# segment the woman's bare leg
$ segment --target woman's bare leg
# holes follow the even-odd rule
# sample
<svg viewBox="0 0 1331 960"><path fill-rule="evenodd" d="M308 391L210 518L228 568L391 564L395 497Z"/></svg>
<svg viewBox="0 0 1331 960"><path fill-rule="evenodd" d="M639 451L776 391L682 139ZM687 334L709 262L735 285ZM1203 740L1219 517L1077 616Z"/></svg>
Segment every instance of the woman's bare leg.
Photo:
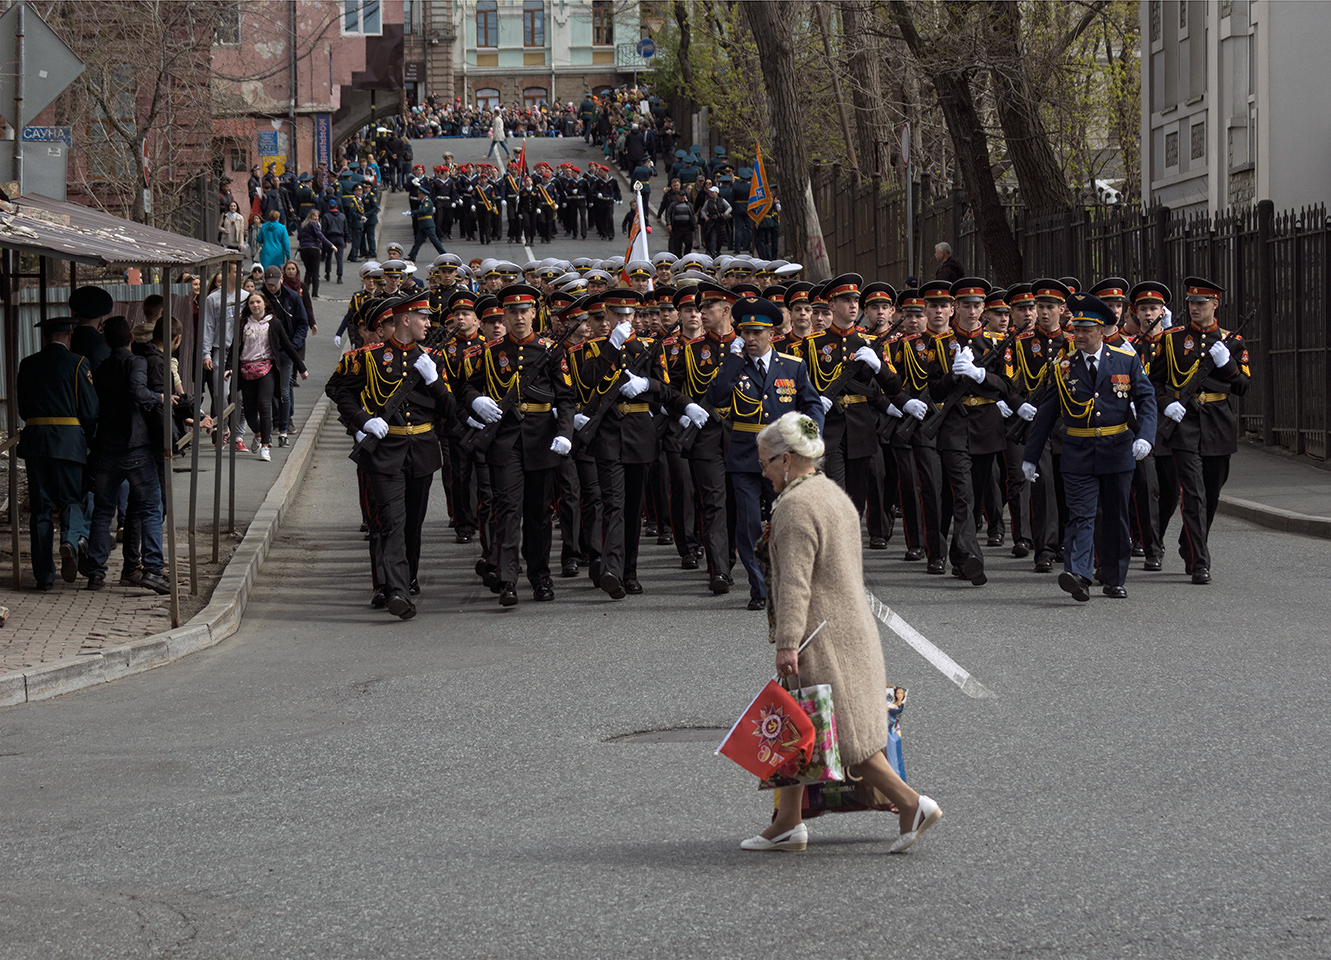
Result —
<svg viewBox="0 0 1331 960"><path fill-rule="evenodd" d="M761 836L771 839L796 827L802 820L802 807L804 792L804 785L780 788L778 792L778 806L777 815L767 829L761 831Z"/></svg>
<svg viewBox="0 0 1331 960"><path fill-rule="evenodd" d="M904 833L910 831L919 805L919 793L904 782L891 767L883 753L877 753L860 763L856 768L860 776L871 785L886 795L898 807L900 830Z"/></svg>

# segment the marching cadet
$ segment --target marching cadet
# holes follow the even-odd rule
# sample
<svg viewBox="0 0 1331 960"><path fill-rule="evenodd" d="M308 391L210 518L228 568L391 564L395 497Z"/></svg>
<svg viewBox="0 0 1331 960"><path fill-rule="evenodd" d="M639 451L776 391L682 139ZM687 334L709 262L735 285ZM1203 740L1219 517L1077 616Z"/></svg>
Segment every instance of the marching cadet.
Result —
<svg viewBox="0 0 1331 960"><path fill-rule="evenodd" d="M628 276L631 289L640 294L646 294L656 273L655 267L647 260L632 260L625 264L624 271Z"/></svg>
<svg viewBox="0 0 1331 960"><path fill-rule="evenodd" d="M767 592L762 567L754 551L762 532L763 516L774 498L771 486L763 476L757 448L757 434L790 410L797 410L818 422L821 431L825 412L817 391L811 386L805 365L794 355L776 353L771 344L773 327L782 321L781 309L765 299L745 296L731 306L732 321L739 334L731 343L728 355L706 393L708 401L715 407L729 407L733 432L727 456L727 472L733 488L736 514L735 537L737 551L748 576L750 591L748 610L766 609Z"/></svg>
<svg viewBox="0 0 1331 960"><path fill-rule="evenodd" d="M489 175L485 169L481 169L475 183L470 189L470 209L479 232L479 242L486 246L498 237L500 228L500 207L496 191L489 181Z"/></svg>
<svg viewBox="0 0 1331 960"><path fill-rule="evenodd" d="M560 499L561 551L561 576L572 577L578 574L580 562L587 564L590 578L595 586L600 585L601 551L603 537L601 492L595 455L589 446L575 444L574 453L560 466L557 478ZM598 299L558 292L551 298L550 306L563 329L573 324L573 330L565 341L565 350L579 409L592 400L598 384L582 377L583 352L590 340L608 336L613 326L613 321L607 321L604 303ZM595 299L595 320L589 310L590 302ZM575 430L580 416L574 415Z"/></svg>
<svg viewBox="0 0 1331 960"><path fill-rule="evenodd" d="M482 555L476 565L476 573L488 589L495 593L500 591L498 566L495 560L496 524L495 498L491 484L491 477L485 450L475 449L471 452L474 459L474 474L476 489L477 529ZM479 336L484 346L490 346L502 340L506 334L503 308L495 297L478 293L474 308L479 320ZM484 426L463 403L459 400L459 418L468 429L481 430ZM470 363L473 377L483 352Z"/></svg>
<svg viewBox="0 0 1331 960"><path fill-rule="evenodd" d="M419 344L429 330L429 303L427 298L403 297L379 306L379 311L391 306L395 328L380 346L363 351L352 363L349 375L337 381L336 400L340 415L358 430L357 442L370 435L379 442L365 456L382 543L384 590L389 612L405 620L414 617L417 609L409 597L420 592L416 577L423 523L427 512L432 475L442 466L441 448L435 433L436 422L451 415L452 405L448 382L441 374L440 360ZM399 388L410 391L388 417L381 416Z"/></svg>
<svg viewBox="0 0 1331 960"><path fill-rule="evenodd" d="M52 513L59 513L61 532L61 579L73 583L87 567L90 521L89 503L83 494L83 476L90 439L94 435L98 413L98 399L87 358L69 350L76 319L72 316L42 319L36 326L42 330L43 349L20 362L16 387L19 415L25 422L19 438L17 455L25 460L29 492L30 548L35 580L39 590L51 590L55 577Z"/></svg>
<svg viewBox="0 0 1331 960"><path fill-rule="evenodd" d="M509 284L498 293L507 334L501 341L488 344L463 392L465 407L485 425L500 424L485 453L491 476L496 515L493 563L498 567L500 604L506 607L516 605L520 553L536 601L555 599L549 564L551 546L555 473L560 458L570 455L575 398L566 360L554 341L536 337L533 327L540 292L526 284ZM505 409L499 404L513 390L518 402Z"/></svg>
<svg viewBox="0 0 1331 960"><path fill-rule="evenodd" d="M1059 587L1081 602L1089 600L1092 571L1098 566L1103 581L1102 594L1112 598L1126 598L1125 580L1131 557L1129 521L1129 498L1134 465L1149 453L1156 420L1155 392L1135 354L1129 349L1104 345L1102 330L1115 317L1109 305L1087 294L1071 294L1066 303L1072 314L1075 352L1050 363L1046 374L1051 384L1033 420L1023 459L1023 474L1033 482L1046 443L1058 419L1067 427L1060 461L1070 514L1064 542L1064 572L1059 575ZM1135 436L1128 422L1135 404L1139 434ZM1095 542L1097 509L1102 513L1099 542Z"/></svg>
<svg viewBox="0 0 1331 960"><path fill-rule="evenodd" d="M443 309L448 321L457 325L456 334L442 347L441 357L449 382L455 384L463 383L470 379L485 345L480 329L480 319L476 311L478 296L469 290L457 289L449 297ZM460 446L461 422L455 421L449 427L448 459L449 465L448 481L451 487L450 499L455 537L457 544L469 544L478 532L477 499L474 489L475 480L474 459Z"/></svg>
<svg viewBox="0 0 1331 960"><path fill-rule="evenodd" d="M786 293L784 304L790 315L790 329L786 339L792 351L797 353L799 345L814 332L813 321L813 311L810 295L814 285L806 281L795 281L786 285Z"/></svg>
<svg viewBox="0 0 1331 960"><path fill-rule="evenodd" d="M657 434L652 409L653 404L673 406L680 395L663 381L664 368L658 359L638 375L628 368L651 349L634 331L633 315L642 298L635 291L621 288L603 294L608 318L617 322L606 339L593 339L583 349L582 378L600 395L610 393L619 399L609 409L591 441L596 461L602 504L602 537L599 585L612 599L623 599L626 594L641 594L643 590L636 574L648 471L657 459ZM588 422L582 412L573 419L578 430Z"/></svg>
<svg viewBox="0 0 1331 960"><path fill-rule="evenodd" d="M1183 524L1178 547L1194 584L1207 584L1211 581L1208 536L1222 488L1228 476L1230 456L1237 450L1238 422L1229 398L1246 394L1249 385L1248 352L1240 336L1220 328L1216 315L1224 288L1202 277L1187 277L1186 281L1189 322L1164 333L1158 358L1152 364L1151 373L1165 417L1179 424L1165 444L1172 452L1181 493L1180 511ZM1185 404L1186 391L1193 394Z"/></svg>
<svg viewBox="0 0 1331 960"><path fill-rule="evenodd" d="M673 541L684 570L696 570L704 553L691 471L687 453L680 446L684 434L679 423L671 423L661 444L667 468ZM689 343L700 339L704 334L700 312L696 304L696 287L690 283L678 288L672 295L672 304L680 322L678 330L666 340L663 353L669 382L677 385L687 382L685 361Z"/></svg>
<svg viewBox="0 0 1331 960"><path fill-rule="evenodd" d="M697 282L696 295L705 334L686 343L682 355L682 378L677 385L681 393L690 401L677 421L686 431L684 445L701 511L703 543L708 566L709 590L716 595L728 593L733 581L731 576L734 560L733 493L726 477L726 461L732 428L728 408L705 406L707 389L718 373L735 337L731 321L731 306L738 299L732 292L711 280Z"/></svg>
<svg viewBox="0 0 1331 960"><path fill-rule="evenodd" d="M870 537L869 549L885 549L894 532L895 519L900 510L899 481L897 463L888 439L896 421L887 414L888 407L895 406L882 391L878 391L873 403L878 414L877 421L878 442L882 465L882 479L879 485L883 528L880 535ZM891 366L890 345L886 339L893 331L896 296L896 290L885 282L877 281L866 285L860 292L860 307L863 318L863 336L881 360Z"/></svg>
<svg viewBox="0 0 1331 960"><path fill-rule="evenodd" d="M877 409L871 401L880 391L898 406L907 399L895 371L858 332L855 324L859 314L861 277L857 274L844 274L826 282L821 295L831 308L832 318L826 329L808 336L799 349L815 392L819 392L825 413L823 436L826 447L826 475L848 492L859 513L866 518L871 544L876 540L885 548L887 531L881 492L884 473L878 441ZM859 365L853 378L834 388L833 382L855 363Z"/></svg>
<svg viewBox="0 0 1331 960"><path fill-rule="evenodd" d="M375 283L376 274L381 277L382 273L378 264L374 261L367 261L360 266L359 273L363 287L352 294L347 311L334 337L334 342L337 347L342 347L344 335L348 338L352 347L358 347L362 345L359 340L360 336L356 319L368 301L377 294Z"/></svg>
<svg viewBox="0 0 1331 960"><path fill-rule="evenodd" d="M997 402L1009 398L1010 385L1003 361L986 366L979 362L992 346L984 334L981 321L985 298L992 286L985 279L970 277L949 284L937 280L921 288L926 301L951 300L956 313L952 333L936 341L933 361L929 368L930 393L935 404L944 404L954 391L962 397L943 418L936 437L939 456L952 497L952 530L949 552L953 576L979 587L987 582L983 554L977 538L974 510L976 476L990 477L997 456L1004 448L1005 434Z"/></svg>
<svg viewBox="0 0 1331 960"><path fill-rule="evenodd" d="M1145 559L1143 569L1147 571L1160 571L1163 565L1163 532L1178 502L1178 484L1173 459L1168 450L1156 451L1156 436L1144 437L1154 445L1151 453L1138 462L1134 474L1132 497L1133 515L1138 543ZM1142 281L1129 290L1130 310L1123 318L1123 327L1131 338L1131 346L1140 358L1149 378L1160 351L1165 309L1173 294L1166 285L1153 281Z"/></svg>
<svg viewBox="0 0 1331 960"><path fill-rule="evenodd" d="M1023 404L1017 403L1018 398L1024 401L1037 386L1045 352L1039 345L1032 354L1027 345L1029 340L1037 335L1037 315L1033 286L1028 283L1016 283L1007 289L1005 296L1009 312L1008 323L1023 331L1013 345L1012 383L1014 391L1012 405L1004 403L1008 411L1004 414L1006 437L1005 452L1008 507L1013 529L1012 556L1023 559L1031 554L1037 540L1046 545L1048 555L1052 557L1054 549L1049 532L1040 529L1031 501L1031 484L1025 480L1021 467L1028 423L1020 413Z"/></svg>
<svg viewBox="0 0 1331 960"><path fill-rule="evenodd" d="M419 178L413 178L413 185L417 187L419 194L418 202L413 212L416 234L413 246L407 255L407 259L414 261L424 243L428 240L440 256L446 252L436 233L435 211L433 202L427 190L419 188Z"/></svg>
<svg viewBox="0 0 1331 960"><path fill-rule="evenodd" d="M1105 327L1103 341L1112 346L1130 346L1129 342L1125 339L1121 330L1121 325L1128 302L1128 282L1120 277L1109 277L1099 281L1086 292L1098 298L1110 308L1113 322Z"/></svg>
<svg viewBox="0 0 1331 960"><path fill-rule="evenodd" d="M902 406L890 405L886 412L890 419L902 421L893 427L890 442L893 457L896 461L903 525L907 549L902 560L915 561L928 556L927 573L942 574L946 570L941 538L938 458L934 439L904 429L905 415L920 420L932 406L928 391L928 368L936 337L926 329L925 302L917 289L902 290L897 298L897 309L904 317L899 338L886 344L885 354L902 379L903 392L908 398ZM946 333L947 323L944 317L938 337Z"/></svg>
<svg viewBox="0 0 1331 960"><path fill-rule="evenodd" d="M1049 362L1060 359L1072 349L1072 341L1063 328L1063 314L1071 291L1061 281L1044 277L1033 282L1031 292L1034 303L1036 327L1018 337L1015 352L1014 376L1017 397L1025 397L1015 412L1018 418L1028 423L1034 419L1041 398L1054 387L1052 381L1042 376ZM1062 444L1063 422L1055 421L1049 444L1038 464L1038 479L1030 483L1033 550L1035 554L1034 572L1051 573L1054 561L1062 559L1062 545L1067 519L1067 509L1059 468ZM1023 446L1030 431L1028 427L1016 434Z"/></svg>

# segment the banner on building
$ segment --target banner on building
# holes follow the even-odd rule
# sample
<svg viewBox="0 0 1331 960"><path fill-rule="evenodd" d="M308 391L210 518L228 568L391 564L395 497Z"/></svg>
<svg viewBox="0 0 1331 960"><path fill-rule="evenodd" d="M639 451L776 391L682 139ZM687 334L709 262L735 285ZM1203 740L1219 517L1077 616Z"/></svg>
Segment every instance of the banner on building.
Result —
<svg viewBox="0 0 1331 960"><path fill-rule="evenodd" d="M322 163L331 169L332 165L332 122L330 113L316 113L314 117L315 143L315 164Z"/></svg>

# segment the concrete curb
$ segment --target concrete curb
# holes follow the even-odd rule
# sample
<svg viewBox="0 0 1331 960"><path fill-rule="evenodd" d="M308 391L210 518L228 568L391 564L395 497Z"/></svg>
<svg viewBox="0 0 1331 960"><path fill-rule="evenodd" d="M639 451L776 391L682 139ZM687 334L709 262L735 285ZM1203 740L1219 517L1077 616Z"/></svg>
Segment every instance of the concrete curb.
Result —
<svg viewBox="0 0 1331 960"><path fill-rule="evenodd" d="M291 454L248 527L246 533L219 580L207 607L181 627L103 650L95 654L53 662L0 676L0 707L47 699L160 666L219 643L238 629L258 573L284 517L311 464L318 439L333 407L327 396L319 398L291 450Z"/></svg>
<svg viewBox="0 0 1331 960"><path fill-rule="evenodd" d="M1218 506L1218 512L1280 531L1315 537L1331 539L1331 518L1304 514L1222 494Z"/></svg>

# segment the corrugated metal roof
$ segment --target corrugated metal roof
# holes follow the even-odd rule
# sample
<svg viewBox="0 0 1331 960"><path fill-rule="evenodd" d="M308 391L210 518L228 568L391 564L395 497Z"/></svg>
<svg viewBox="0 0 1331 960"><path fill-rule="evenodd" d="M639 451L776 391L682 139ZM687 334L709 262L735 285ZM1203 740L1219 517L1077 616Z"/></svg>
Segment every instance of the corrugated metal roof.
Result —
<svg viewBox="0 0 1331 960"><path fill-rule="evenodd" d="M239 254L220 245L208 243L114 216L91 208L38 195L27 195L14 202L0 201L0 246L96 266L140 265L192 265L224 258L239 258Z"/></svg>

